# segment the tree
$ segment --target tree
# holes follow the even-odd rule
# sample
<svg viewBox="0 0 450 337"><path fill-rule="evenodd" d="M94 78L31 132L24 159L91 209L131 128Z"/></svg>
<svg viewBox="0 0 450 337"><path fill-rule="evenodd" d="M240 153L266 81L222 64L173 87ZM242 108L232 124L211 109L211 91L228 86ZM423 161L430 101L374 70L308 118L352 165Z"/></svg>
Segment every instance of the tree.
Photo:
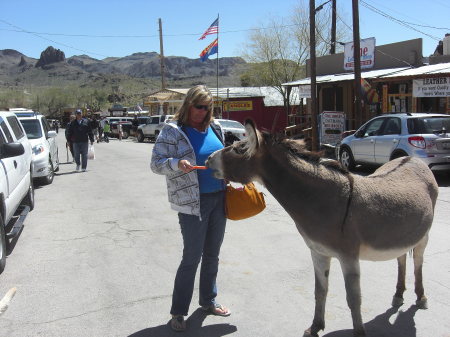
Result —
<svg viewBox="0 0 450 337"><path fill-rule="evenodd" d="M264 24L250 33L246 51L243 57L252 64L250 71L241 77L248 84L259 86L271 86L281 93L286 106L289 99L288 94L282 87L282 83L294 81L305 76L306 61L309 57L310 44L309 33L309 7L303 1L294 9L292 15L286 18L280 18L272 17ZM326 6L316 13L316 52L317 56L325 55L330 48L331 6ZM350 34L345 32L341 22L337 27L337 41L344 40Z"/></svg>

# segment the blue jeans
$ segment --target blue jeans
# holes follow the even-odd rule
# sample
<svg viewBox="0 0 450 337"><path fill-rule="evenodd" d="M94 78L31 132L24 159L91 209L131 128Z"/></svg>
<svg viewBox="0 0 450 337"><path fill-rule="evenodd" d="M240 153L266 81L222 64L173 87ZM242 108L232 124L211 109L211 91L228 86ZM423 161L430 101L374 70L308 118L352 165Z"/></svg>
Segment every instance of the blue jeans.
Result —
<svg viewBox="0 0 450 337"><path fill-rule="evenodd" d="M81 154L81 168L86 170L88 158L88 142L74 142L73 144L74 158L75 162L78 167L80 164L80 156Z"/></svg>
<svg viewBox="0 0 450 337"><path fill-rule="evenodd" d="M197 216L180 213L178 214L184 246L182 260L177 271L174 286L171 311L171 315L187 315L192 297L194 288L195 277L198 265L201 259L200 281L199 288L199 302L200 306L208 306L214 303L217 295L216 280L218 269L220 248L223 241L226 224L226 220L224 208L224 201L225 191L220 192L201 194L200 200L201 214L201 220Z"/></svg>

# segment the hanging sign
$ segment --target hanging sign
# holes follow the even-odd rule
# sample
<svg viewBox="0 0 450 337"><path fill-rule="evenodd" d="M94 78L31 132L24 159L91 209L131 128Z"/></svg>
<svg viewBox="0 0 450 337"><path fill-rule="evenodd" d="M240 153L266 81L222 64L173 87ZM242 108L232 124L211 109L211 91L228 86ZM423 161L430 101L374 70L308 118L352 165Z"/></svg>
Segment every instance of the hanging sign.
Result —
<svg viewBox="0 0 450 337"><path fill-rule="evenodd" d="M413 80L413 97L450 97L450 77L439 77L437 78L431 78L417 79Z"/></svg>
<svg viewBox="0 0 450 337"><path fill-rule="evenodd" d="M335 145L342 139L342 134L345 130L345 115L343 112L331 111L325 111L320 114L320 122L319 126L320 130L320 144L328 144Z"/></svg>
<svg viewBox="0 0 450 337"><path fill-rule="evenodd" d="M311 98L311 85L300 85L298 86L299 90L299 98Z"/></svg>
<svg viewBox="0 0 450 337"><path fill-rule="evenodd" d="M360 40L360 59L361 69L373 68L374 64L375 46L375 37ZM345 43L344 50L344 70L354 70L354 47L353 42Z"/></svg>

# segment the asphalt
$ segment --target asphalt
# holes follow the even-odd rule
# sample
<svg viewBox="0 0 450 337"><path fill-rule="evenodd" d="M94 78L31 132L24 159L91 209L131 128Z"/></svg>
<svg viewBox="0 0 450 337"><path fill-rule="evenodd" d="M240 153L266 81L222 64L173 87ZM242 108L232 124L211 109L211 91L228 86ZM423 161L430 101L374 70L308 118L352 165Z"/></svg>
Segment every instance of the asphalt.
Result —
<svg viewBox="0 0 450 337"><path fill-rule="evenodd" d="M169 208L164 177L150 173L149 164L153 143L135 143L132 139L95 144L96 159L88 163L88 173L74 173L74 164L67 163L63 135L60 130L58 138L62 166L52 185L36 188L36 208L26 219L24 228L7 260L6 270L0 277L0 298L15 286L17 291L8 308L0 317L0 336L11 337L131 336L136 337L202 336L209 337L302 336L304 330L310 326L314 311L314 278L310 253L290 218L273 197L265 189L267 208L263 213L244 221L229 221L221 253L218 280L218 301L232 309L232 315L226 318L205 315L197 306L198 286L197 282L188 318L188 332L179 334L171 331L168 326L173 280L181 255L182 244L176 213ZM440 191L424 263L424 283L429 302L429 310L418 310L415 301L412 259L408 257L406 302L397 310L390 305L395 290L397 268L396 261L378 262L361 261L362 314L369 337L450 337L449 304L450 288L450 180L448 175L437 175ZM330 284L326 310L326 328L319 336L336 337L352 336L352 320L346 303L343 279L338 261L332 260ZM371 173L360 169L359 174Z"/></svg>

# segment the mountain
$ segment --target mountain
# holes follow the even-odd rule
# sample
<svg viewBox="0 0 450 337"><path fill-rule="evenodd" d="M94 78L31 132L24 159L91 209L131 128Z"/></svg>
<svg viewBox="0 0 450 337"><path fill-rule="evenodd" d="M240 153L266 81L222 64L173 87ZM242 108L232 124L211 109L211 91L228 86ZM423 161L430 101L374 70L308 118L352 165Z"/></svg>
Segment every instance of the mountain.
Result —
<svg viewBox="0 0 450 337"><path fill-rule="evenodd" d="M12 88L62 87L74 85L82 87L91 86L98 88L107 88L111 86L121 86L132 81L140 82L150 88L159 89L161 79L160 58L157 52L136 53L125 57L111 57L100 60L84 55L74 56L67 58L62 51L49 46L41 55L39 59L29 57L15 50L10 49L0 50L0 89L5 87ZM216 82L216 58L202 62L198 59L190 59L185 57L171 56L165 58L165 74L168 87L189 87L196 84L203 83L213 87ZM250 67L241 57L227 57L219 59L219 78L221 86L240 86L240 76Z"/></svg>

